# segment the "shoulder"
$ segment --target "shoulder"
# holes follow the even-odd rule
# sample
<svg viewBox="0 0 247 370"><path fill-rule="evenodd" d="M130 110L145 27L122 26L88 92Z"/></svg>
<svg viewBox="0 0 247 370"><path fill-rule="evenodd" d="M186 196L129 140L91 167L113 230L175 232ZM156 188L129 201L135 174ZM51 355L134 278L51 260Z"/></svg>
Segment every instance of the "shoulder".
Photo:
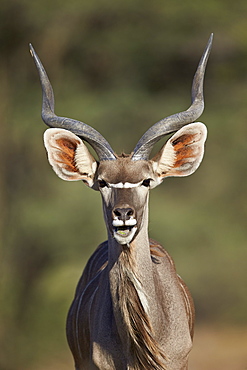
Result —
<svg viewBox="0 0 247 370"><path fill-rule="evenodd" d="M96 275L99 271L103 269L108 260L108 242L106 241L99 245L88 261L85 268L84 273L86 273L90 279Z"/></svg>
<svg viewBox="0 0 247 370"><path fill-rule="evenodd" d="M90 281L94 279L95 276L107 266L108 260L108 242L106 241L102 243L101 243L94 252L89 259L86 265L82 275L78 283L76 291L76 294L80 291L84 289Z"/></svg>
<svg viewBox="0 0 247 370"><path fill-rule="evenodd" d="M173 267L175 268L175 266L174 262L172 258L169 254L163 247L161 244L153 239L149 239L151 257L154 263L160 263L166 261Z"/></svg>

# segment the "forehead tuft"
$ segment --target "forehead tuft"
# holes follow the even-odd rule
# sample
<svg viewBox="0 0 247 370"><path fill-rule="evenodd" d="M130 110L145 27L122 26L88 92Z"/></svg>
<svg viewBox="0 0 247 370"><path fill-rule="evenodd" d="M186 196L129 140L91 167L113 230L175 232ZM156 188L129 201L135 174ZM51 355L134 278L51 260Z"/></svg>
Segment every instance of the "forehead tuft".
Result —
<svg viewBox="0 0 247 370"><path fill-rule="evenodd" d="M142 160L138 161L132 161L130 156L119 156L116 160L112 161L104 161L100 162L98 172L98 177L103 179L109 183L113 184L122 183L138 183L151 176L152 171L150 163L147 161Z"/></svg>

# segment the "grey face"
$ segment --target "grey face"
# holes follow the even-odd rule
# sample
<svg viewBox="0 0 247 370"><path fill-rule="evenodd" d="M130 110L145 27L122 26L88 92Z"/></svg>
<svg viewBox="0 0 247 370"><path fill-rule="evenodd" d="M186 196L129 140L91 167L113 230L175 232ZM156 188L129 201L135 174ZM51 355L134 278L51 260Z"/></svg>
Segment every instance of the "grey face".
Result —
<svg viewBox="0 0 247 370"><path fill-rule="evenodd" d="M140 229L142 225L143 217L147 202L148 191L148 187L141 184L134 188L115 188L113 184L109 185L105 185L101 188L101 192L103 199L103 203L105 218L108 229L119 244L124 244L128 245L133 239Z"/></svg>
<svg viewBox="0 0 247 370"><path fill-rule="evenodd" d="M104 212L106 224L109 231L119 244L128 245L134 238L141 229L148 201L148 194L151 182L155 180L150 177L154 174L147 160L144 164L140 161L136 162L131 161L128 157L120 157L118 160L113 162L109 161L100 163L98 174L98 187L102 195Z"/></svg>

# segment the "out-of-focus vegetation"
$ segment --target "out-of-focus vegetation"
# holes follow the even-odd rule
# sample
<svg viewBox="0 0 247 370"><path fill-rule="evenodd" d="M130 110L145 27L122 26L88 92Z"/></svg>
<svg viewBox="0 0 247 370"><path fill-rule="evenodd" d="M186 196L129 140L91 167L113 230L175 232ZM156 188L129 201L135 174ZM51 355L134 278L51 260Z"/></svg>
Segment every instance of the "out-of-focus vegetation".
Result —
<svg viewBox="0 0 247 370"><path fill-rule="evenodd" d="M28 42L32 43L46 67L55 91L57 114L79 119L90 124L103 134L117 152L130 152L146 129L162 117L186 109L190 103L190 88L194 72L211 31L216 35L206 74L205 87L206 110L201 119L208 127L209 133L204 160L199 170L191 177L180 179L169 179L151 194L150 235L160 241L175 259L178 271L189 285L196 303L197 322L247 325L247 230L246 226L247 212L247 143L247 52L246 1L212 0L203 1L93 0L52 1L6 0L0 4L0 146L0 199L1 283L0 370L37 369L49 359L63 358L67 348L64 325L66 315L77 282L87 259L97 245L106 237L99 194L78 183L67 183L58 179L49 167L41 139L45 126L40 119L41 93L37 72L28 51Z"/></svg>

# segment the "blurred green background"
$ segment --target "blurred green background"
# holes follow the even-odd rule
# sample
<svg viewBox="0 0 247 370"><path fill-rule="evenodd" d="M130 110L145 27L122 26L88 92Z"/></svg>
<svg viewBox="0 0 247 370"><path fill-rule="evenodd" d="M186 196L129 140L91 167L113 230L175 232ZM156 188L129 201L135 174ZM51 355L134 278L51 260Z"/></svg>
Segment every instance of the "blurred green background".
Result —
<svg viewBox="0 0 247 370"><path fill-rule="evenodd" d="M188 178L168 179L158 188L152 191L150 206L150 236L160 241L175 259L178 272L189 286L195 301L198 327L247 327L247 225L247 182L247 29L246 25L247 5L246 0L168 1L131 0L119 1L108 0L34 1L4 0L0 6L0 148L0 197L1 287L0 370L39 369L68 369L73 367L65 336L65 319L78 280L86 261L97 245L106 238L99 194L79 183L69 183L58 179L48 164L41 137L46 127L40 118L41 106L41 90L36 69L28 49L28 42L32 43L45 66L54 88L57 114L79 119L91 125L103 134L117 152L130 152L146 129L161 118L185 109L190 105L190 91L193 75L211 32L215 35L205 79L205 111L201 119L207 126L209 131L204 161L196 173Z"/></svg>

